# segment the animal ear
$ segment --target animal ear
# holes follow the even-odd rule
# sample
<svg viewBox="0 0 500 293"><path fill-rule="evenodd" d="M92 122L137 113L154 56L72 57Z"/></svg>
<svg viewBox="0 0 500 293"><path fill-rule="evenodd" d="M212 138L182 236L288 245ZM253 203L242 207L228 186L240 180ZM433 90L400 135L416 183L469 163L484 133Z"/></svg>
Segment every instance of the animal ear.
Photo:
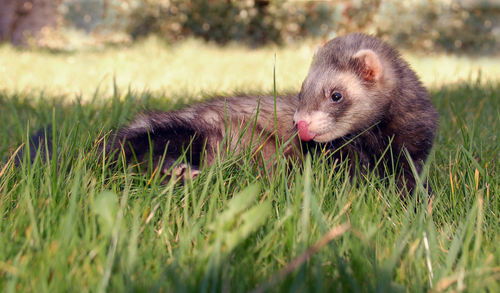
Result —
<svg viewBox="0 0 500 293"><path fill-rule="evenodd" d="M359 60L362 67L360 72L362 78L368 81L375 81L375 82L380 80L383 74L383 67L381 62L379 58L375 52L368 49L364 49L357 52L352 58Z"/></svg>

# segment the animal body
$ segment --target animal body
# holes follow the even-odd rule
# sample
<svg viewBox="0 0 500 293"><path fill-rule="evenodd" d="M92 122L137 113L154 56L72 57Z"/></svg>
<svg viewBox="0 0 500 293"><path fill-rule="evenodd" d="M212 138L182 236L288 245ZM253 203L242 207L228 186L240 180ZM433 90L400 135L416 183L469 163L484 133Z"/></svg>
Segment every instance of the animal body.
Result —
<svg viewBox="0 0 500 293"><path fill-rule="evenodd" d="M260 96L243 96L222 97L202 103L193 105L182 110L167 112L154 112L138 116L133 122L117 131L114 136L107 150L122 149L127 161L136 161L140 163L145 163L152 157L154 166L164 173L174 173L183 177L195 177L200 167L212 164L217 154L221 150L222 157L229 152L239 153L244 150L249 150L253 152L259 164L268 167L274 160L277 153L277 147L283 147L282 153L286 156L300 157L300 147L293 124L293 115L298 104L296 96ZM185 154L188 164L177 162L179 157Z"/></svg>

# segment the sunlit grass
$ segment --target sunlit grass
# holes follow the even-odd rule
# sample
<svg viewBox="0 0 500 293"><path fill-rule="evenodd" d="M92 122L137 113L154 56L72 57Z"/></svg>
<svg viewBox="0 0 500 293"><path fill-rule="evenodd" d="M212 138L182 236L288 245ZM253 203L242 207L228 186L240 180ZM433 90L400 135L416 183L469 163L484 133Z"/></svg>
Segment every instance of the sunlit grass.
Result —
<svg viewBox="0 0 500 293"><path fill-rule="evenodd" d="M163 94L168 97L183 96L200 97L202 93L232 93L236 91L253 92L272 91L272 71L276 55L276 79L279 91L297 91L306 74L314 52L319 42L309 41L293 46L280 48L271 46L255 49L234 45L222 48L214 45L208 45L196 40L190 40L174 45L168 45L155 38L151 38L143 42L126 47L114 47L89 49L70 52L24 51L15 49L6 45L0 46L0 89L13 92L42 90L51 94L66 94L69 99L81 94L85 100L91 97L98 85L103 93L111 94L114 79L121 90L132 88L140 91L147 90ZM479 71L483 80L500 80L500 57L486 57L476 58L464 56L460 57L443 55L427 56L403 53L428 87L434 87L462 81L476 80Z"/></svg>
<svg viewBox="0 0 500 293"><path fill-rule="evenodd" d="M99 162L95 143L103 134L123 123L141 109L154 107L167 110L173 107L165 98L144 93L117 94L108 99L99 99L91 103L60 103L54 96L11 95L0 93L0 108L4 127L0 128L1 149L0 186L0 292L29 291L64 292L76 289L86 291L227 291L247 292L255 288L289 291L390 292L466 291L475 292L499 292L500 261L498 213L500 209L499 188L499 86L467 83L432 91L433 100L442 116L434 150L428 160L428 179L434 192L430 199L421 193L421 201L404 205L396 194L394 177L383 181L373 174L352 184L343 165L336 171L320 156L290 170L282 160L271 177L264 176L247 163L236 165L233 157L217 162L187 184L162 184L157 172L137 173L126 167L113 168ZM6 159L25 139L29 125L32 130L50 123L53 127L57 156L46 164L40 159L16 167ZM321 243L320 239L332 233L337 236L329 243Z"/></svg>

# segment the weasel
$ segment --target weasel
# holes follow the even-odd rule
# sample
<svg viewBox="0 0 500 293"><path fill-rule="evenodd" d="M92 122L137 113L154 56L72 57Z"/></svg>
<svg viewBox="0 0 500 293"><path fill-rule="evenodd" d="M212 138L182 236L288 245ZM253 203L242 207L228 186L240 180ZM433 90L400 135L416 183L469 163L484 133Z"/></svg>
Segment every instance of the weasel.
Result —
<svg viewBox="0 0 500 293"><path fill-rule="evenodd" d="M249 149L259 156L254 156L266 167L273 163L278 147L282 147L284 156L290 158L302 158L302 144L317 144L330 150L334 159L349 160L350 171L353 176L358 165L362 171L377 170L381 176L387 172L396 174L399 188L410 192L415 188L416 182L412 166L420 173L432 146L437 126L438 115L418 77L394 48L374 37L362 34L351 34L330 40L317 51L298 95L278 96L239 96L215 99L177 111L142 114L128 125L117 130L103 148L105 152L116 159L118 153L123 153L127 162L151 163L162 172L187 177L197 176L200 167L212 164L217 155ZM178 158L184 155L188 164L176 164ZM407 149L407 155L402 154Z"/></svg>
<svg viewBox="0 0 500 293"><path fill-rule="evenodd" d="M438 114L431 102L428 93L415 73L395 49L377 38L362 34L351 34L333 39L318 49L314 57L308 74L301 87L298 106L293 118L301 140L327 144L330 149L334 150L334 157L357 162L366 170L377 168L380 174L385 174L387 168L398 176L398 188L411 192L415 187L415 178L411 168L412 163L417 173L421 172L424 163L432 147L437 126ZM409 157L403 154L404 150L408 151Z"/></svg>

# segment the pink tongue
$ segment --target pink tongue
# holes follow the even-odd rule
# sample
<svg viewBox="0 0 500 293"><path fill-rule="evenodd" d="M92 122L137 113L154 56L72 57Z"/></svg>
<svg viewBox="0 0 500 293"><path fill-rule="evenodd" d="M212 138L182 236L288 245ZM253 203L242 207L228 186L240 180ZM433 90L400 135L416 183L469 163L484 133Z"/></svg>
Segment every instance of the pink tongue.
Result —
<svg viewBox="0 0 500 293"><path fill-rule="evenodd" d="M298 130L298 134L300 139L304 141L309 141L313 139L316 135L316 133L312 132L309 131L308 128L307 122L303 121L299 121L298 126L297 124Z"/></svg>

